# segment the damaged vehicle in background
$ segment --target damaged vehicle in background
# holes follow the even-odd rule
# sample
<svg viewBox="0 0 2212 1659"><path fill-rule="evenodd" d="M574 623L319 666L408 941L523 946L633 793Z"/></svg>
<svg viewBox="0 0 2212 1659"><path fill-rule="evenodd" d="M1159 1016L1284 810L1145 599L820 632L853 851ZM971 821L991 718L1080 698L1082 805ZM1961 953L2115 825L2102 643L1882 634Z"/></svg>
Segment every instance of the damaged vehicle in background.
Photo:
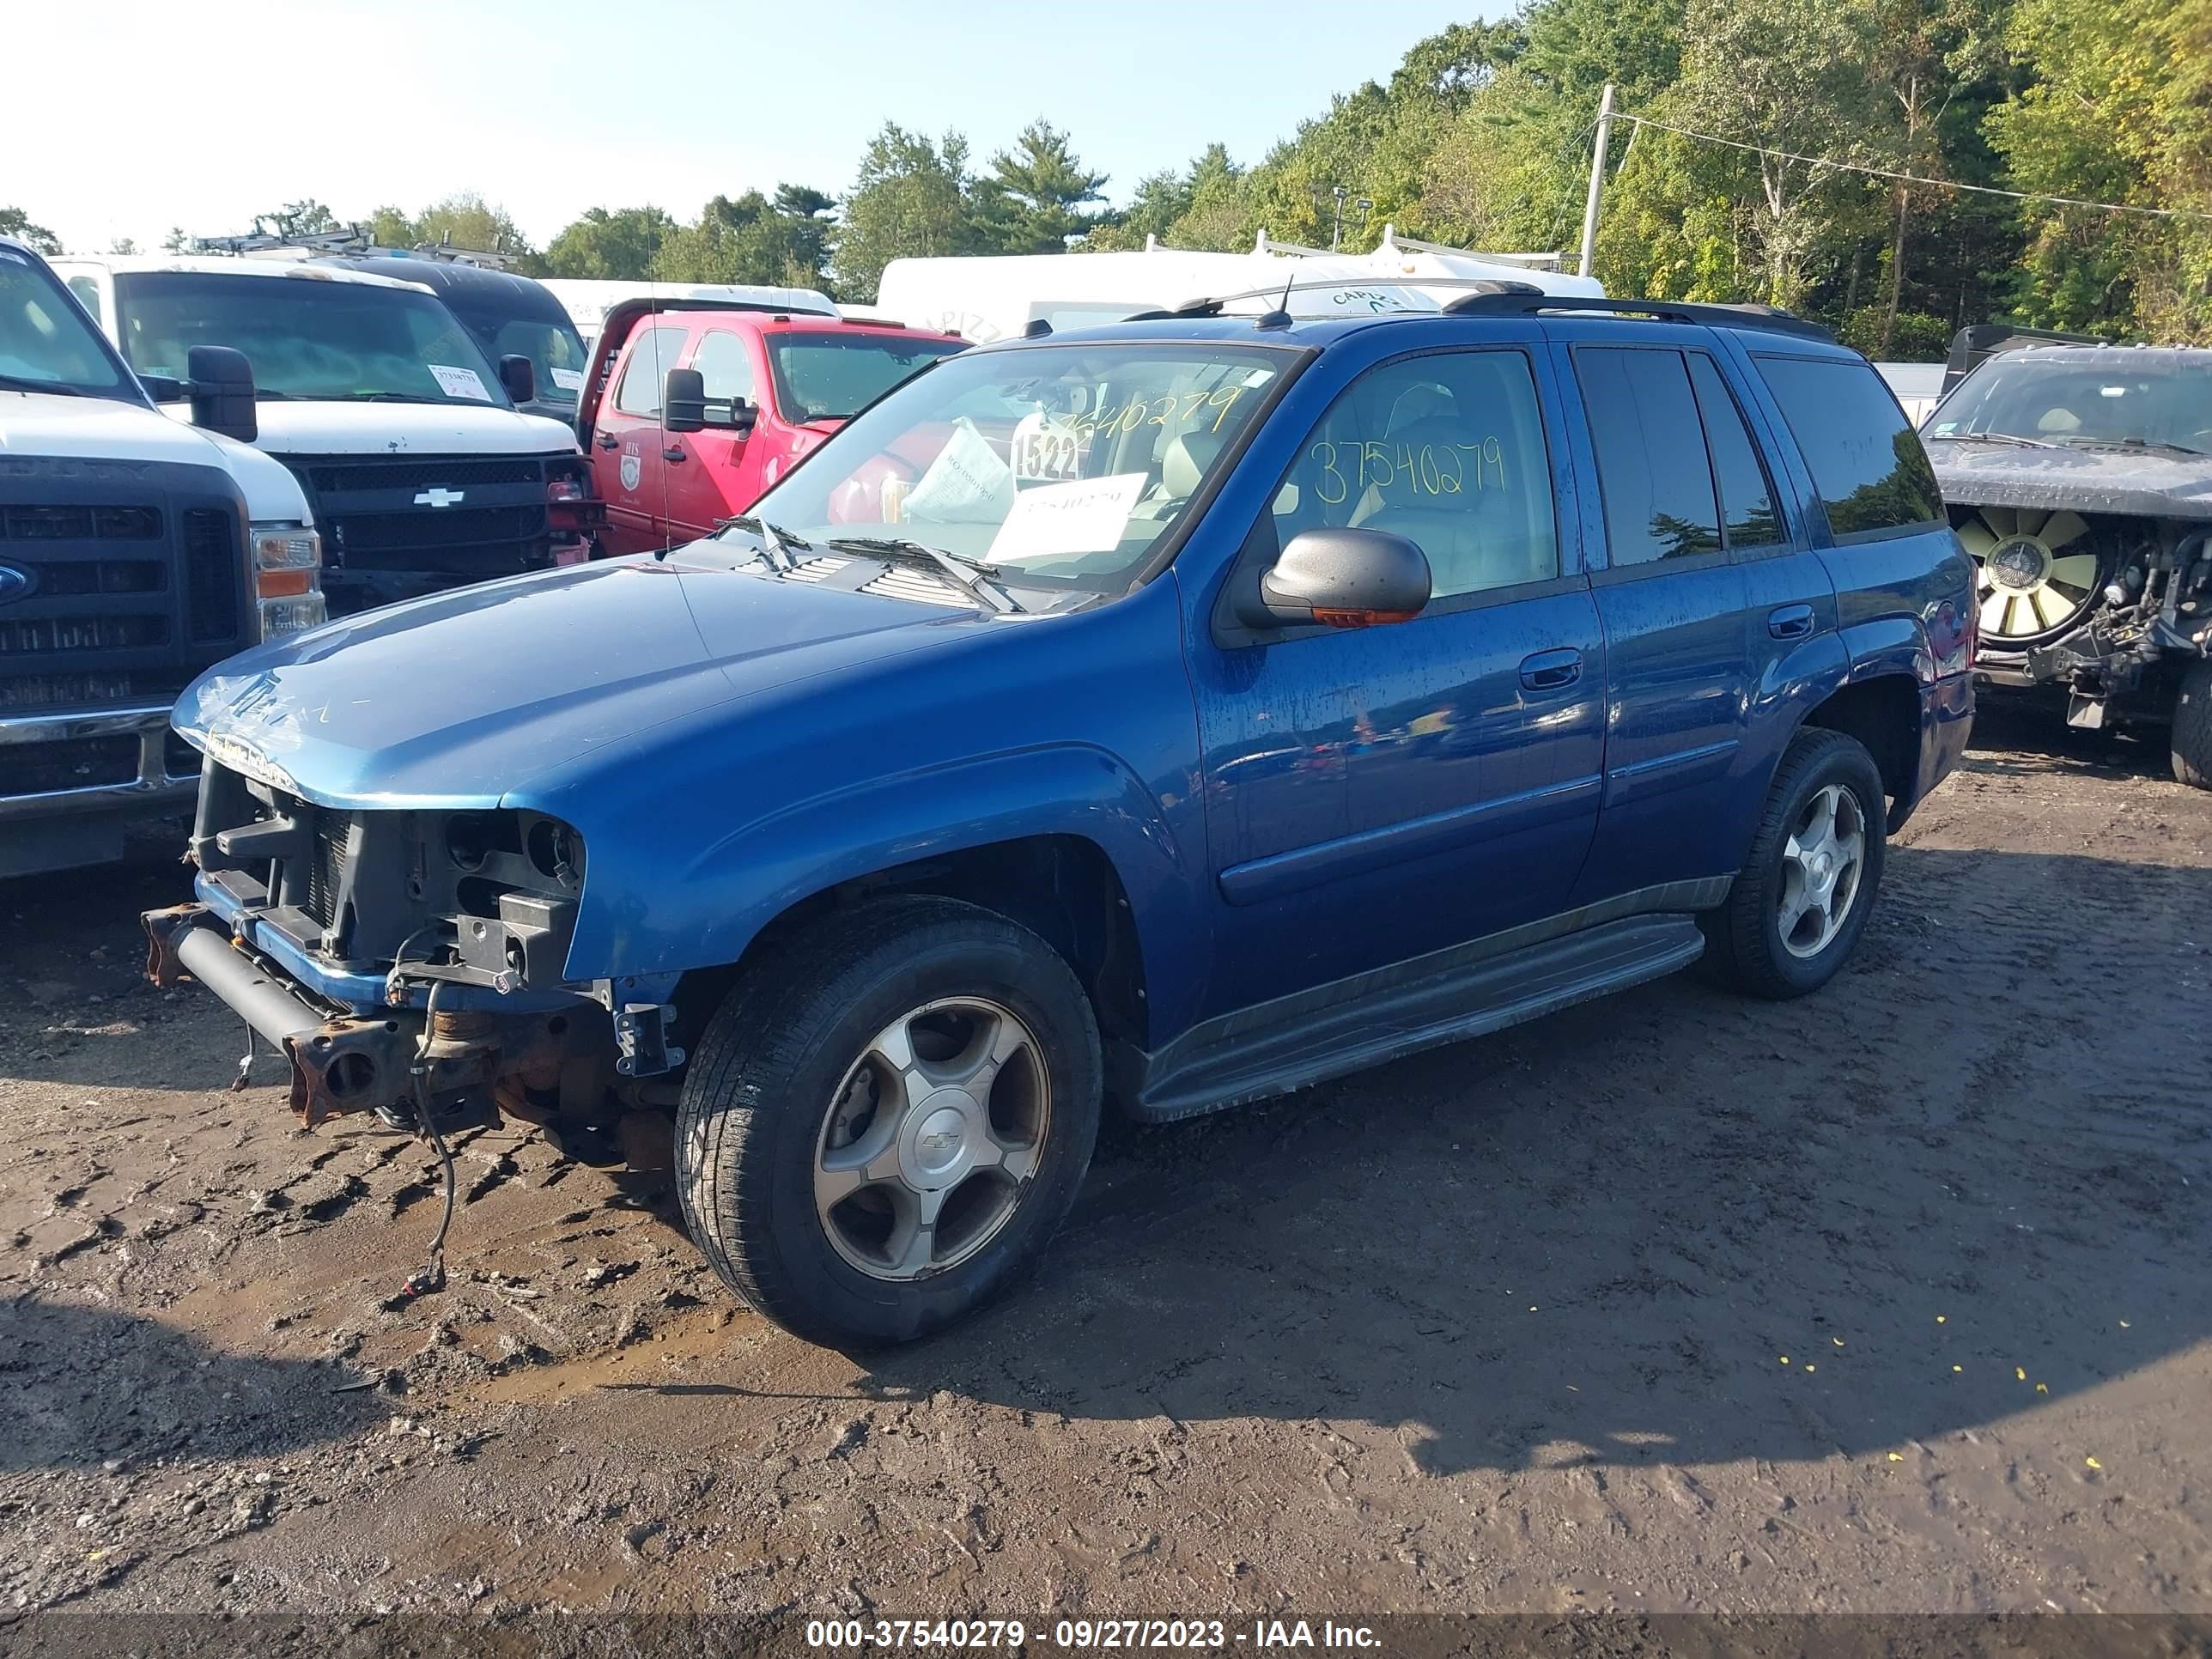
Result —
<svg viewBox="0 0 2212 1659"><path fill-rule="evenodd" d="M1955 529L1977 565L1980 684L2050 699L2077 729L2166 731L2177 780L2212 789L2212 349L2051 343L2042 335L2006 349L1975 330L1987 357L1942 401L1922 431Z"/></svg>

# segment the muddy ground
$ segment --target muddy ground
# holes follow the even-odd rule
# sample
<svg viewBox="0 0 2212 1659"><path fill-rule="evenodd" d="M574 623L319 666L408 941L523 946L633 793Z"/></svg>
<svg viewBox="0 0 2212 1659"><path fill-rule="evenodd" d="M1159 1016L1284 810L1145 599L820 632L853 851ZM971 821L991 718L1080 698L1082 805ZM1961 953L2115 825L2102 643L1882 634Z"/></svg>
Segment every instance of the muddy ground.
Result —
<svg viewBox="0 0 2212 1659"><path fill-rule="evenodd" d="M1737 1002L1688 976L1261 1108L1161 1130L1111 1129L1071 1226L1027 1288L957 1334L865 1364L799 1344L733 1304L683 1236L665 1174L571 1165L525 1125L467 1139L447 1291L395 1307L437 1219L434 1162L419 1145L345 1122L302 1133L273 1083L229 1094L240 1029L194 987L165 995L139 981L136 911L182 896L182 872L159 862L0 888L0 1618L15 1609L737 1609L896 1615L1425 1610L2212 1610L2212 798L2182 792L2146 751L2088 748L1988 719L1971 763L1905 830L1856 964L1822 996L1783 1007Z"/></svg>

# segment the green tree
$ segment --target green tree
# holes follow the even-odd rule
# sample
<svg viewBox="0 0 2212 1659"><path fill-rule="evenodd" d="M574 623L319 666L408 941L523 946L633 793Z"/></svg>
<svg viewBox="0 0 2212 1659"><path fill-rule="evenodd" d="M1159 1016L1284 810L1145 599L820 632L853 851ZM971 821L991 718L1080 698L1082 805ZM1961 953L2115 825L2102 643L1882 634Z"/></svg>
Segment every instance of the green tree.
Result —
<svg viewBox="0 0 2212 1659"><path fill-rule="evenodd" d="M47 228L32 222L25 210L18 207L0 207L0 234L18 238L42 253L54 255L62 252L60 241Z"/></svg>
<svg viewBox="0 0 2212 1659"><path fill-rule="evenodd" d="M1071 149L1067 134L1040 118L1024 129L1012 149L994 155L991 172L974 185L975 210L981 234L1000 251L1011 253L1065 252L1070 240L1089 229L1097 216L1078 210L1103 201L1107 175L1087 171Z"/></svg>
<svg viewBox="0 0 2212 1659"><path fill-rule="evenodd" d="M548 246L544 255L544 274L566 278L641 280L647 278L664 240L679 227L669 215L655 206L613 210L592 207L558 234Z"/></svg>
<svg viewBox="0 0 2212 1659"><path fill-rule="evenodd" d="M313 198L285 204L271 212L255 216L254 223L257 230L266 230L283 236L322 234L345 228L330 208Z"/></svg>
<svg viewBox="0 0 2212 1659"><path fill-rule="evenodd" d="M823 264L828 225L820 215L830 198L807 186L780 185L773 201L754 190L735 199L718 195L706 204L696 224L673 229L663 241L651 264L651 275L670 282L770 284L819 289L826 283Z"/></svg>
<svg viewBox="0 0 2212 1659"><path fill-rule="evenodd" d="M975 180L968 165L969 148L963 136L951 131L939 143L888 122L866 148L834 238L832 265L840 293L864 303L873 301L884 267L895 258L954 255L990 251L991 244L977 222Z"/></svg>
<svg viewBox="0 0 2212 1659"><path fill-rule="evenodd" d="M2005 43L2028 77L2014 95L1990 113L1986 127L2016 189L2145 207L2212 212L2212 18L2202 5L2132 6L2111 0L2017 0ZM2212 338L2212 222L2160 219L2039 203L2022 206L2028 242L2015 289L2020 315L2031 323L2093 331L2142 329L2161 339Z"/></svg>

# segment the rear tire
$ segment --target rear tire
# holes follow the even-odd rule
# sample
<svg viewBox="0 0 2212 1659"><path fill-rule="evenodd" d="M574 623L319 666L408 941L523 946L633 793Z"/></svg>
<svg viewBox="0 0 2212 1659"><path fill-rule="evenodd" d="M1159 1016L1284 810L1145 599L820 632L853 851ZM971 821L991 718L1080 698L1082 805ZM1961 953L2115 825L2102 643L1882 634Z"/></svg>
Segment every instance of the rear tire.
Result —
<svg viewBox="0 0 2212 1659"><path fill-rule="evenodd" d="M689 1228L717 1272L750 1306L799 1336L838 1348L863 1349L924 1337L981 1306L1033 1263L1068 1211L1088 1166L1101 1112L1102 1066L1096 1018L1081 986L1061 957L1031 932L978 907L933 896L899 895L830 916L744 974L704 1031L680 1096L676 1182Z"/></svg>
<svg viewBox="0 0 2212 1659"><path fill-rule="evenodd" d="M1724 904L1699 917L1709 942L1707 963L1722 982L1744 994L1778 1001L1802 996L1821 988L1840 970L1856 946L1879 888L1886 848L1887 805L1879 770L1866 748L1843 732L1810 727L1797 733L1777 769L1749 853Z"/></svg>
<svg viewBox="0 0 2212 1659"><path fill-rule="evenodd" d="M2181 784L2212 791L2212 661L2201 661L2191 665L2183 676L2173 713L2171 731L2171 763L2173 776Z"/></svg>

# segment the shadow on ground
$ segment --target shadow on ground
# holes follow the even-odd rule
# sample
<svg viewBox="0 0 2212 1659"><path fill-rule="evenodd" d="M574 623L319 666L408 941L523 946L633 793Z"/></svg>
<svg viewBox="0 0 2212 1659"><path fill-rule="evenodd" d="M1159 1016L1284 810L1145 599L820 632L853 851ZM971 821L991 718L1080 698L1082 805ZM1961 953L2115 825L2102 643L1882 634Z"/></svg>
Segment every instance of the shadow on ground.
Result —
<svg viewBox="0 0 2212 1659"><path fill-rule="evenodd" d="M1747 1004L1686 976L1243 1113L1109 1135L1076 1215L1042 1277L963 1332L870 1361L869 1388L888 1398L951 1389L1013 1407L1076 1418L1356 1419L1393 1426L1419 1471L1869 1455L2000 1419L2099 1383L2212 1335L2201 1267L2212 1231L2212 1139L2196 1040L2212 977L2212 870L1898 848L1875 922L1852 969L1823 994L1793 1004ZM2140 981L2124 1046L2086 1009L2123 980Z"/></svg>
<svg viewBox="0 0 2212 1659"><path fill-rule="evenodd" d="M353 1435L388 1413L390 1403L371 1389L346 1388L368 1380L341 1365L225 1353L147 1318L103 1309L22 1298L0 1304L0 1472L95 1467L112 1459L137 1466L156 1457L206 1462L244 1455L266 1456Z"/></svg>

